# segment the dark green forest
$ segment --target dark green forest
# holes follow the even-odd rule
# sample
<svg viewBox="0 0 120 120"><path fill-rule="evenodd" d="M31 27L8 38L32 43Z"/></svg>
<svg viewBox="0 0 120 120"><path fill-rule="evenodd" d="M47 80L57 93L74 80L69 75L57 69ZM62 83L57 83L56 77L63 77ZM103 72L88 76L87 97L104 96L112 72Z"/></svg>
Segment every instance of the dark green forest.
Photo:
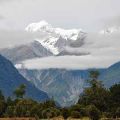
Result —
<svg viewBox="0 0 120 120"><path fill-rule="evenodd" d="M77 103L76 104L69 107L67 107L63 108L56 104L56 103L52 97L50 100L43 102L33 101L35 100L29 99L24 97L26 92L26 86L23 84L19 86L13 92L14 98L13 96L9 96L7 99L3 94L1 90L0 92L0 117L26 117L45 118L51 118L59 116L63 116L65 119L69 117L74 118L79 118L88 117L92 119L93 120L98 120L101 118L119 118L120 116L120 82L119 84L115 84L109 88L110 89L104 87L104 86L100 80L98 80L99 74L99 72L97 71L90 71L89 80L88 79L89 85L89 87L85 88L83 92L79 97L79 99Z"/></svg>

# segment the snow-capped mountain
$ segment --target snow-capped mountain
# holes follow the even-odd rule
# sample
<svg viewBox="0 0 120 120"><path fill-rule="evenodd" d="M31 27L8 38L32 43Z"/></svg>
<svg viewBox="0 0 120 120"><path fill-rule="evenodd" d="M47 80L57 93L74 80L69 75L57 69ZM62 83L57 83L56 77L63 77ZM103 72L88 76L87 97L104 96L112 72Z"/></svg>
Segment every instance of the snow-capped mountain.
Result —
<svg viewBox="0 0 120 120"><path fill-rule="evenodd" d="M94 62L96 67L96 62L97 60L101 67L102 63L101 60L97 59L97 58L98 56L102 58L103 52L105 52L109 55L108 53L113 52L115 47L115 52L120 50L118 48L116 49L116 42L112 42L113 40L119 41L120 35L115 33L120 33L120 27L114 27L105 29L100 32L94 33L93 34L89 33L87 34L80 29L65 30L60 28L55 28L51 26L51 25L44 21L42 21L38 23L33 23L27 26L25 30L30 33L35 35L33 36L37 37L30 43L25 45L16 46L13 48L6 49L0 50L0 53L13 62L16 66L16 67L25 78L30 81L38 88L43 91L47 92L49 96L54 96L55 100L59 102L61 105L66 106L70 105L76 102L80 94L86 85L86 81L88 76L88 70L82 70L82 68L94 68ZM114 84L113 83L113 79L111 77L111 82L105 81L110 85ZM77 69L80 64L81 68L81 70L77 70ZM104 58L102 61L105 62L106 60L107 55L104 60ZM69 66L73 69L73 65L75 69L71 70ZM41 35L36 36L36 33ZM101 77L101 80L104 80L104 78ZM112 51L111 49L111 44L112 43ZM57 66L61 66L59 67L57 69ZM118 44L117 44L118 47L120 45ZM58 62L54 62L54 60L56 61ZM42 33L42 38L41 36ZM47 57L45 58L42 57ZM65 63L63 64L60 63Z"/></svg>
<svg viewBox="0 0 120 120"><path fill-rule="evenodd" d="M108 28L100 31L100 34L108 34L119 33L120 31L120 27L118 26L114 26L109 28Z"/></svg>
<svg viewBox="0 0 120 120"><path fill-rule="evenodd" d="M14 46L9 48L1 49L0 48L0 53L4 56L10 60L15 64L29 59L45 57L50 56L57 56L72 55L79 56L83 55L87 55L90 53L88 52L87 52L79 50L79 49L84 43L87 36L87 34L80 29L73 29L67 30L60 28L55 28L51 25L44 21L42 21L38 23L33 23L29 25L25 28L25 31L29 32L30 34L34 36L34 38L32 42L18 46Z"/></svg>
<svg viewBox="0 0 120 120"><path fill-rule="evenodd" d="M70 30L59 28L55 28L51 26L53 25L51 25L45 21L40 21L42 22L34 23L33 23L27 26L25 29L27 32L36 33L36 32L38 33L42 33L46 34L44 38L40 39L42 38L37 38L35 39L41 43L41 45L42 45L51 52L55 55L59 54L62 51L67 47L65 46L75 47L79 47L83 44L84 40L85 36L86 38L86 33L84 32L80 29L68 29Z"/></svg>

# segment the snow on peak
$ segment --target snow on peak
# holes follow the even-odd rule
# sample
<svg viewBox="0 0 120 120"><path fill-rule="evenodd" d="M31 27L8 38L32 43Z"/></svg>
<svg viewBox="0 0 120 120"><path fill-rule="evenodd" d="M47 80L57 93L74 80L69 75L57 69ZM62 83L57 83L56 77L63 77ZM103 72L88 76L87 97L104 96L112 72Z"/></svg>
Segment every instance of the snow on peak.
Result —
<svg viewBox="0 0 120 120"><path fill-rule="evenodd" d="M100 34L109 34L116 33L120 32L120 27L113 26L113 27L108 28L104 30L102 30L101 29Z"/></svg>
<svg viewBox="0 0 120 120"><path fill-rule="evenodd" d="M36 39L40 44L41 42L42 47L43 46L55 55L59 54L59 50L58 47L55 47L56 41L57 43L58 38L56 37L48 36L50 37L42 40L40 39Z"/></svg>
<svg viewBox="0 0 120 120"><path fill-rule="evenodd" d="M51 51L52 53L56 55L60 53L59 52L67 45L70 45L70 42L74 41L73 42L77 41L81 39L82 41L82 37L83 39L86 33L84 32L80 29L66 29L51 27L53 26L45 21L41 21L37 23L33 23L29 25L24 29L28 32L36 33L36 32L40 33L39 32L47 34L45 35L47 36L43 39L39 38L35 39L41 43L41 45L42 45L47 49Z"/></svg>
<svg viewBox="0 0 120 120"><path fill-rule="evenodd" d="M49 29L52 29L52 26L45 21L43 20L37 23L32 23L28 25L25 29L26 31L33 32L43 31L43 32Z"/></svg>
<svg viewBox="0 0 120 120"><path fill-rule="evenodd" d="M33 23L27 26L25 29L27 32L45 32L51 34L49 33L54 33L55 35L63 37L65 39L67 39L76 40L80 33L85 33L81 30L83 29L68 29L56 28L52 27L52 25L43 20L37 23Z"/></svg>
<svg viewBox="0 0 120 120"><path fill-rule="evenodd" d="M80 31L82 34L82 30L80 29L73 29L67 30L59 28L56 28L55 31L56 34L59 35L65 39L67 39L76 40L79 35Z"/></svg>

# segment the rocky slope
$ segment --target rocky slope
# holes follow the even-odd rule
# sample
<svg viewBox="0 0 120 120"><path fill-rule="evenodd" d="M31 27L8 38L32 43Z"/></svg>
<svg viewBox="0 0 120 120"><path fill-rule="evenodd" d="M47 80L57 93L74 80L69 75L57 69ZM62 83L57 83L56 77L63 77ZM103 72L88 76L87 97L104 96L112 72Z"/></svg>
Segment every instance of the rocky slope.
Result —
<svg viewBox="0 0 120 120"><path fill-rule="evenodd" d="M19 70L22 75L34 84L35 84L35 86L41 90L45 91L50 97L54 97L54 98L60 105L64 106L68 106L77 102L78 99L80 94L87 85L87 80L86 80L88 77L88 70L74 70L56 69L38 70L33 70L21 69Z"/></svg>

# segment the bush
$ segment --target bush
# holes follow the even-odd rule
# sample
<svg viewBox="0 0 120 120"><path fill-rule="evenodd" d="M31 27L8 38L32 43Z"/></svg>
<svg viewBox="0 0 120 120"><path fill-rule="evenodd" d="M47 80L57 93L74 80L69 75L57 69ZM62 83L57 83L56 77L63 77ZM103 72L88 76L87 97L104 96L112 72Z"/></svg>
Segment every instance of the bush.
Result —
<svg viewBox="0 0 120 120"><path fill-rule="evenodd" d="M36 105L35 104L34 101L25 99L21 100L16 104L15 109L15 115L19 117L30 117L31 115L30 116L30 112L32 108L32 106Z"/></svg>
<svg viewBox="0 0 120 120"><path fill-rule="evenodd" d="M87 105L86 111L87 109L88 116L93 120L98 120L100 117L100 111L93 105L89 105L88 107Z"/></svg>
<svg viewBox="0 0 120 120"><path fill-rule="evenodd" d="M116 117L118 117L119 119L120 115L120 108L119 106L116 110L116 114L115 112Z"/></svg>
<svg viewBox="0 0 120 120"><path fill-rule="evenodd" d="M64 118L65 119L67 119L70 115L69 109L65 108L63 108L61 109L62 115Z"/></svg>
<svg viewBox="0 0 120 120"><path fill-rule="evenodd" d="M6 117L11 117L15 116L14 113L14 111L15 107L13 106L8 106L4 115Z"/></svg>
<svg viewBox="0 0 120 120"><path fill-rule="evenodd" d="M4 100L0 100L0 117L2 117L5 111L6 105Z"/></svg>
<svg viewBox="0 0 120 120"><path fill-rule="evenodd" d="M72 111L71 113L71 117L74 118L80 118L81 116L79 112L77 111Z"/></svg>
<svg viewBox="0 0 120 120"><path fill-rule="evenodd" d="M79 104L77 104L70 107L70 109L71 113L72 111L76 111L79 112L81 117L84 116L82 117L86 116L86 111L84 106Z"/></svg>
<svg viewBox="0 0 120 120"><path fill-rule="evenodd" d="M57 109L52 107L50 108L44 109L42 112L42 116L43 118L47 118L47 119L60 116L60 111Z"/></svg>

